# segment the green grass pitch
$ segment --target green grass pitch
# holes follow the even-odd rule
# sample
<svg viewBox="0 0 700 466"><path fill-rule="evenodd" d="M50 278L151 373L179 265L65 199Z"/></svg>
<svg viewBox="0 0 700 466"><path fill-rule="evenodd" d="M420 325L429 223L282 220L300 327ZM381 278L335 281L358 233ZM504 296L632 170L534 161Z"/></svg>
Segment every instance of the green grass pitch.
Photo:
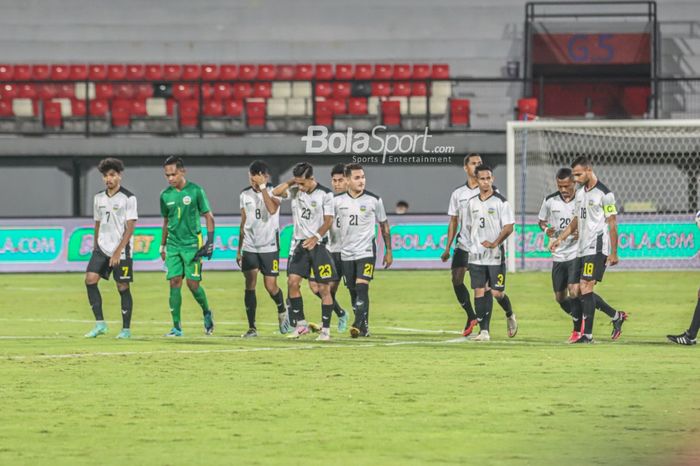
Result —
<svg viewBox="0 0 700 466"><path fill-rule="evenodd" d="M219 464L378 465L461 464L498 465L681 465L698 460L700 349L665 344L665 334L685 330L695 304L700 272L649 273L609 272L598 291L610 304L631 313L619 342L611 342L609 320L599 313L595 330L596 344L582 347L564 344L571 326L552 298L549 273L510 274L507 289L521 326L516 338L508 340L502 310L495 305L491 343L447 343L464 324L464 312L456 305L447 271L379 271L370 289L372 338L354 340L334 332L332 343L318 343L308 336L293 342L276 333L274 305L258 282L258 339L239 339L246 328L243 306L243 276L237 272L206 273L204 283L218 324L213 338L203 335L201 314L188 291L183 291L184 339L161 338L170 327L164 274L140 273L133 286L135 306L132 341L116 341L120 320L114 283L100 283L110 334L91 341L81 336L93 326L81 274L0 275L0 464L211 465ZM306 314L319 321L321 305L305 291ZM341 287L340 304L348 305L347 291Z"/></svg>

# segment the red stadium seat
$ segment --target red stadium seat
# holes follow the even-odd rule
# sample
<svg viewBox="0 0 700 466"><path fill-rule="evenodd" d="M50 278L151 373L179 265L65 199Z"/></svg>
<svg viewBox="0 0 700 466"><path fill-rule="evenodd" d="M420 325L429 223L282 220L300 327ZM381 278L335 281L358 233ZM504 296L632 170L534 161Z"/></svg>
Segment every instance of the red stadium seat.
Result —
<svg viewBox="0 0 700 466"><path fill-rule="evenodd" d="M253 64L241 64L239 67L239 79L244 80L252 80L256 79L257 75L257 67Z"/></svg>
<svg viewBox="0 0 700 466"><path fill-rule="evenodd" d="M400 81L402 82L395 82L393 86L393 91L392 95L397 96L407 96L411 95L411 91L412 91L410 82Z"/></svg>
<svg viewBox="0 0 700 466"><path fill-rule="evenodd" d="M253 92L252 96L262 98L269 98L272 96L271 87L271 83L267 82L256 82L253 86Z"/></svg>
<svg viewBox="0 0 700 466"><path fill-rule="evenodd" d="M414 64L413 67L412 77L415 79L426 79L431 77L431 70L430 65L426 64Z"/></svg>
<svg viewBox="0 0 700 466"><path fill-rule="evenodd" d="M61 104L57 102L44 102L43 112L44 128L62 128L62 123Z"/></svg>
<svg viewBox="0 0 700 466"><path fill-rule="evenodd" d="M240 100L231 99L226 101L224 106L224 110L226 115L232 117L240 117L243 112L243 102Z"/></svg>
<svg viewBox="0 0 700 466"><path fill-rule="evenodd" d="M162 65L156 64L149 64L145 66L144 79L151 81L158 81L163 79L163 69Z"/></svg>
<svg viewBox="0 0 700 466"><path fill-rule="evenodd" d="M264 127L266 118L266 103L263 101L252 100L248 100L245 105L247 118L247 125L250 127Z"/></svg>
<svg viewBox="0 0 700 466"><path fill-rule="evenodd" d="M14 116L12 108L12 104L11 101L5 100L0 100L0 117L5 118L13 117Z"/></svg>
<svg viewBox="0 0 700 466"><path fill-rule="evenodd" d="M30 65L14 65L14 79L18 81L26 81L31 79L32 75L32 71Z"/></svg>
<svg viewBox="0 0 700 466"><path fill-rule="evenodd" d="M355 71L354 75L356 80L363 80L372 79L374 76L373 67L369 64L356 64L355 67Z"/></svg>
<svg viewBox="0 0 700 466"><path fill-rule="evenodd" d="M411 85L411 95L414 96L426 96L427 94L427 86L426 82L413 82Z"/></svg>
<svg viewBox="0 0 700 466"><path fill-rule="evenodd" d="M138 99L138 98L131 101L131 116L144 117L148 115L145 99Z"/></svg>
<svg viewBox="0 0 700 466"><path fill-rule="evenodd" d="M90 117L98 117L102 118L106 116L109 109L108 103L104 100L91 100L89 106Z"/></svg>
<svg viewBox="0 0 700 466"><path fill-rule="evenodd" d="M210 117L218 117L223 116L224 112L224 108L220 100L211 99L213 100L207 100L204 104L203 115Z"/></svg>
<svg viewBox="0 0 700 466"><path fill-rule="evenodd" d="M39 84L37 89L38 93L38 97L43 100L48 100L53 98L57 96L58 90L57 86L53 84Z"/></svg>
<svg viewBox="0 0 700 466"><path fill-rule="evenodd" d="M347 82L333 82L333 96L337 98L348 98L351 94L351 84Z"/></svg>
<svg viewBox="0 0 700 466"><path fill-rule="evenodd" d="M191 99L195 97L196 88L195 84L187 83L179 83L173 86L173 97L178 101L182 101Z"/></svg>
<svg viewBox="0 0 700 466"><path fill-rule="evenodd" d="M91 81L98 81L107 79L107 66L103 65L90 65L88 71L88 76Z"/></svg>
<svg viewBox="0 0 700 466"><path fill-rule="evenodd" d="M333 79L333 66L330 64L316 64L315 69L315 79Z"/></svg>
<svg viewBox="0 0 700 466"><path fill-rule="evenodd" d="M31 70L31 79L38 81L44 81L50 79L50 69L48 65L42 64L37 65L32 65Z"/></svg>
<svg viewBox="0 0 700 466"><path fill-rule="evenodd" d="M393 79L407 79L411 78L412 73L411 72L411 68L409 64L395 64L393 67Z"/></svg>
<svg viewBox="0 0 700 466"><path fill-rule="evenodd" d="M153 85L149 83L141 83L139 84L135 84L135 97L143 100L147 98L152 97L154 93Z"/></svg>
<svg viewBox="0 0 700 466"><path fill-rule="evenodd" d="M124 80L126 77L126 66L122 64L111 64L107 66L107 78L112 81Z"/></svg>
<svg viewBox="0 0 700 466"><path fill-rule="evenodd" d="M348 113L347 102L347 98L334 98L329 101L332 102L333 108L333 113L336 115L342 115Z"/></svg>
<svg viewBox="0 0 700 466"><path fill-rule="evenodd" d="M375 70L374 77L377 79L391 79L393 76L393 69L391 65L387 64L375 64Z"/></svg>
<svg viewBox="0 0 700 466"><path fill-rule="evenodd" d="M470 99L450 99L450 124L453 126L461 126L468 127L470 123Z"/></svg>
<svg viewBox="0 0 700 466"><path fill-rule="evenodd" d="M371 96L387 96L391 95L391 84L388 82L371 82Z"/></svg>
<svg viewBox="0 0 700 466"><path fill-rule="evenodd" d="M77 65L69 65L69 79L76 81L85 81L88 77L88 69L87 65L81 64Z"/></svg>
<svg viewBox="0 0 700 466"><path fill-rule="evenodd" d="M328 97L332 94L333 90L332 84L328 82L317 82L315 86L315 97Z"/></svg>
<svg viewBox="0 0 700 466"><path fill-rule="evenodd" d="M112 102L111 109L111 123L113 127L118 128L130 127L131 117L131 110L132 104L130 100L125 100L117 99Z"/></svg>
<svg viewBox="0 0 700 466"><path fill-rule="evenodd" d="M3 100L9 101L19 96L19 89L18 85L10 84L4 84L0 89L0 95Z"/></svg>
<svg viewBox="0 0 700 466"><path fill-rule="evenodd" d="M517 105L518 116L518 120L525 120L523 119L531 120L536 118L537 114L538 100L535 98L524 98L518 100Z"/></svg>
<svg viewBox="0 0 700 466"><path fill-rule="evenodd" d="M73 98L75 95L75 84L70 84L65 83L63 84L57 84L57 97L62 98Z"/></svg>
<svg viewBox="0 0 700 466"><path fill-rule="evenodd" d="M71 102L71 112L73 117L84 117L86 114L86 105L84 100L72 99Z"/></svg>
<svg viewBox="0 0 700 466"><path fill-rule="evenodd" d="M126 80L143 80L145 76L145 66L141 64L130 64L126 66Z"/></svg>
<svg viewBox="0 0 700 466"><path fill-rule="evenodd" d="M286 81L294 79L295 70L293 65L287 65L283 64L277 66L277 70L276 79Z"/></svg>
<svg viewBox="0 0 700 466"><path fill-rule="evenodd" d="M431 77L434 79L449 79L449 64L432 64L432 70Z"/></svg>
<svg viewBox="0 0 700 466"><path fill-rule="evenodd" d="M135 85L126 83L119 83L114 85L114 94L115 98L120 99L129 99L133 98L136 94L136 90Z"/></svg>
<svg viewBox="0 0 700 466"><path fill-rule="evenodd" d="M196 127L198 124L199 104L197 100L184 100L179 103L179 122L182 127Z"/></svg>
<svg viewBox="0 0 700 466"><path fill-rule="evenodd" d="M366 115L368 110L367 99L363 97L350 97L348 104L348 113L351 115Z"/></svg>
<svg viewBox="0 0 700 466"><path fill-rule="evenodd" d="M213 88L213 95L216 99L223 100L229 99L232 95L232 86L227 83L216 83Z"/></svg>
<svg viewBox="0 0 700 466"><path fill-rule="evenodd" d="M172 81L180 79L182 75L182 67L178 64L164 64L163 67L163 79L167 81Z"/></svg>
<svg viewBox="0 0 700 466"><path fill-rule="evenodd" d="M231 64L225 64L220 66L219 71L219 79L226 80L234 80L238 78L238 69L237 65Z"/></svg>
<svg viewBox="0 0 700 466"><path fill-rule="evenodd" d="M70 76L70 69L68 65L63 65L57 64L59 65L52 65L50 73L50 79L59 81L64 80L68 80Z"/></svg>
<svg viewBox="0 0 700 466"><path fill-rule="evenodd" d="M212 84L206 84L206 83L201 85L201 92L202 98L206 100L211 99L214 95L214 85Z"/></svg>
<svg viewBox="0 0 700 466"><path fill-rule="evenodd" d="M336 64L335 71L335 75L336 79L341 79L350 80L354 79L355 74L353 68L352 64Z"/></svg>
<svg viewBox="0 0 700 466"><path fill-rule="evenodd" d="M327 126L333 126L334 105L333 101L325 100L315 102L315 124Z"/></svg>
<svg viewBox="0 0 700 466"><path fill-rule="evenodd" d="M32 99L38 97L38 90L36 84L21 84L16 86L12 85L6 85L15 89L15 95L7 95L7 98L12 98L16 97L23 98L30 98Z"/></svg>
<svg viewBox="0 0 700 466"><path fill-rule="evenodd" d="M262 64L258 66L257 79L262 80L274 80L276 76L277 70L275 65L271 64Z"/></svg>
<svg viewBox="0 0 700 466"><path fill-rule="evenodd" d="M380 103L381 107L381 112L382 124L383 124L389 127L399 127L401 124L400 101L391 101L387 100Z"/></svg>
<svg viewBox="0 0 700 466"><path fill-rule="evenodd" d="M238 82L233 84L233 96L239 100L243 100L251 96L253 92L253 88L251 84L246 82Z"/></svg>
<svg viewBox="0 0 700 466"><path fill-rule="evenodd" d="M299 80L309 80L313 78L313 68L311 64L296 64L295 67L294 79Z"/></svg>
<svg viewBox="0 0 700 466"><path fill-rule="evenodd" d="M183 66L181 80L196 80L200 78L201 74L200 66L193 64L187 64Z"/></svg>
<svg viewBox="0 0 700 466"><path fill-rule="evenodd" d="M113 87L111 83L97 83L95 86L95 98L103 100L109 100L114 96L114 92Z"/></svg>
<svg viewBox="0 0 700 466"><path fill-rule="evenodd" d="M4 64L0 64L0 80L4 81L13 79L14 75L14 68L12 65Z"/></svg>
<svg viewBox="0 0 700 466"><path fill-rule="evenodd" d="M206 64L201 66L200 74L203 80L214 80L218 79L220 74L218 66L214 64Z"/></svg>

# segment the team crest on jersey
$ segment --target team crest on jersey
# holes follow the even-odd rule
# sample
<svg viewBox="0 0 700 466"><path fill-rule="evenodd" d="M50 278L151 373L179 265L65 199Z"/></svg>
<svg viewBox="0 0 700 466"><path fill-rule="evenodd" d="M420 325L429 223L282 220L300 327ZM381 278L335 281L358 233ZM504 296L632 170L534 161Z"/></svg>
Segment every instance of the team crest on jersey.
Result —
<svg viewBox="0 0 700 466"><path fill-rule="evenodd" d="M487 210L488 214L491 214L492 215L496 213L496 209L492 207Z"/></svg>
<svg viewBox="0 0 700 466"><path fill-rule="evenodd" d="M316 208L317 206L317 205L316 201L312 201L311 203L311 207Z"/></svg>
<svg viewBox="0 0 700 466"><path fill-rule="evenodd" d="M364 213L367 209L365 205L361 205L359 209L360 211Z"/></svg>
<svg viewBox="0 0 700 466"><path fill-rule="evenodd" d="M114 205L113 208L114 212L115 211L119 210L120 206L118 205Z"/></svg>
<svg viewBox="0 0 700 466"><path fill-rule="evenodd" d="M593 205L595 204L594 200L589 200L588 203L589 207L595 206Z"/></svg>
<svg viewBox="0 0 700 466"><path fill-rule="evenodd" d="M183 204L185 205L190 205L192 200L190 196L186 196L184 197L183 198Z"/></svg>

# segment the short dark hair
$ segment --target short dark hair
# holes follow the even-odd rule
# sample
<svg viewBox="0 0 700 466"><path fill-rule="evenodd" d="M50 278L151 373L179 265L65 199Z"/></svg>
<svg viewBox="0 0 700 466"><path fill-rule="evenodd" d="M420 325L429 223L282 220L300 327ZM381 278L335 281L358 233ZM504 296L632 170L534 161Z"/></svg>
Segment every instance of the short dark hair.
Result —
<svg viewBox="0 0 700 466"><path fill-rule="evenodd" d="M124 170L124 166L123 162L119 159L115 158L105 158L99 162L98 167L99 172L104 175L109 171L112 170L116 171L118 173L122 173Z"/></svg>
<svg viewBox="0 0 700 466"><path fill-rule="evenodd" d="M592 166L591 160L584 156L578 156L571 164L571 168L573 168L577 166L581 166L585 168L591 168Z"/></svg>
<svg viewBox="0 0 700 466"><path fill-rule="evenodd" d="M480 164L482 165L477 166L475 170L475 175L478 176L479 172L484 171L488 171L492 173L494 173L493 172L492 168L488 165L484 164Z"/></svg>
<svg viewBox="0 0 700 466"><path fill-rule="evenodd" d="M481 155L477 153L470 153L464 157L464 159L463 163L465 166L468 165L470 159L474 157L480 157L481 159Z"/></svg>
<svg viewBox="0 0 700 466"><path fill-rule="evenodd" d="M299 177L307 179L313 177L313 167L307 162L301 162L296 164L293 168L292 172L294 177Z"/></svg>
<svg viewBox="0 0 700 466"><path fill-rule="evenodd" d="M563 180L572 178L572 171L570 168L564 167L558 170L556 174L556 178L559 180Z"/></svg>
<svg viewBox="0 0 700 466"><path fill-rule="evenodd" d="M267 164L263 161L259 160L255 160L250 164L249 169L249 173L252 175L262 174L265 175L269 174L269 168Z"/></svg>
<svg viewBox="0 0 700 466"><path fill-rule="evenodd" d="M176 165L176 168L181 169L185 168L184 167L184 162L182 158L178 156L170 156L164 161L163 166L172 165Z"/></svg>
<svg viewBox="0 0 700 466"><path fill-rule="evenodd" d="M400 200L396 203L396 207L403 207L408 208L409 206L408 202L404 200Z"/></svg>
<svg viewBox="0 0 700 466"><path fill-rule="evenodd" d="M345 164L341 163L337 163L339 164L334 165L332 169L331 170L331 177L338 174L345 176Z"/></svg>
<svg viewBox="0 0 700 466"><path fill-rule="evenodd" d="M352 173L353 170L364 170L363 166L357 163L350 163L352 164L347 164L345 167L345 171L344 173L346 177L350 177Z"/></svg>

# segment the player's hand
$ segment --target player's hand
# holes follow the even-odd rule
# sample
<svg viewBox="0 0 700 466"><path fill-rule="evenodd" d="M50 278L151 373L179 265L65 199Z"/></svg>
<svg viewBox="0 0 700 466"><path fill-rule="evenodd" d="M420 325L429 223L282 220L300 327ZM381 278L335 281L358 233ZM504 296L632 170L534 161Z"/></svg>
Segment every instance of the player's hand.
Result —
<svg viewBox="0 0 700 466"><path fill-rule="evenodd" d="M302 243L302 247L308 250L310 250L317 246L318 240L315 236L314 236L307 239Z"/></svg>
<svg viewBox="0 0 700 466"><path fill-rule="evenodd" d="M446 262L450 257L450 249L448 248L442 253L440 257L442 262Z"/></svg>
<svg viewBox="0 0 700 466"><path fill-rule="evenodd" d="M236 263L237 263L239 267L241 267L242 255L241 251L239 250L237 253L236 259Z"/></svg>
<svg viewBox="0 0 700 466"><path fill-rule="evenodd" d="M388 269L393 263L393 254L391 250L387 250L385 253L383 260L383 264L385 269Z"/></svg>
<svg viewBox="0 0 700 466"><path fill-rule="evenodd" d="M266 181L264 175L260 174L256 174L251 177L252 182L253 182L252 186L257 190L258 189L260 184L266 184Z"/></svg>
<svg viewBox="0 0 700 466"><path fill-rule="evenodd" d="M619 258L617 254L612 254L610 255L609 255L606 261L606 262L608 266L613 266L619 263Z"/></svg>
<svg viewBox="0 0 700 466"><path fill-rule="evenodd" d="M481 244L484 247L488 249L492 249L497 247L497 244L489 241L484 240Z"/></svg>
<svg viewBox="0 0 700 466"><path fill-rule="evenodd" d="M118 266L120 262L121 252L122 251L115 251L113 255L110 257L109 264L110 267L114 267Z"/></svg>
<svg viewBox="0 0 700 466"><path fill-rule="evenodd" d="M555 237L555 235L556 231L554 227L549 227L545 230L545 234L550 238Z"/></svg>
<svg viewBox="0 0 700 466"><path fill-rule="evenodd" d="M559 246L561 242L561 240L557 238L558 239L556 239L550 243L549 248L550 252L555 252L556 250Z"/></svg>
<svg viewBox="0 0 700 466"><path fill-rule="evenodd" d="M214 244L208 241L195 253L193 260L193 261L205 257L210 260L212 257L214 249Z"/></svg>

